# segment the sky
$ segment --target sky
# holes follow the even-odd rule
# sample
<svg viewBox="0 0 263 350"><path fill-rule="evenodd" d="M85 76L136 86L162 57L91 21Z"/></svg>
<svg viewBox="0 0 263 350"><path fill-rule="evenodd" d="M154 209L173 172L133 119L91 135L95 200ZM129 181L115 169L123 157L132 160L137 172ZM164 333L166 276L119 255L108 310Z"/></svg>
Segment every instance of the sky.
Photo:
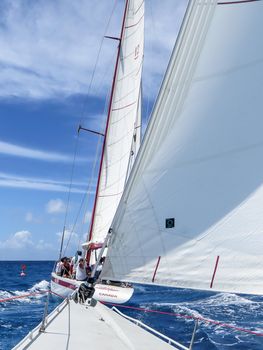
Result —
<svg viewBox="0 0 263 350"><path fill-rule="evenodd" d="M59 252L61 233L65 224L66 229L64 253L69 256L74 254L79 244L86 240L95 192L96 170L93 170L97 152L98 137L84 132L77 136L78 124L100 131L104 131L108 95L110 90L117 49L116 42L102 37L106 35L119 36L124 4L124 0L1 0L0 5L0 180L0 260L52 260L57 259ZM145 13L145 49L143 75L143 125L145 129L173 48L187 4L187 0L146 0Z"/></svg>

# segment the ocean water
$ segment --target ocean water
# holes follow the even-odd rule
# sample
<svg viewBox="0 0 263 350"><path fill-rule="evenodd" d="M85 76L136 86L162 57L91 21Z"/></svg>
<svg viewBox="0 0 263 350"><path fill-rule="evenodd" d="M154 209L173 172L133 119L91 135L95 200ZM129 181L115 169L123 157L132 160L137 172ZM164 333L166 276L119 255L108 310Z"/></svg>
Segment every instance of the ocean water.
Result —
<svg viewBox="0 0 263 350"><path fill-rule="evenodd" d="M193 291L188 290L137 285L133 296L128 305L149 310L157 310L163 312L197 316L212 319L240 327L263 333L263 297L216 293ZM46 298L45 294L0 303L0 350L9 350L23 338L27 333L41 322L43 315ZM0 262L0 299L48 290L50 275L54 262ZM263 338L224 327L216 326L212 324L201 322L197 330L194 350L211 350L215 349L224 350L240 350L244 349L251 350L263 350ZM190 341L194 324L192 320L180 318L170 315L120 308L122 312L139 319L150 326L162 332L168 336L188 346ZM49 303L49 313L61 302L60 298L52 296ZM20 277L21 263L27 264L26 277Z"/></svg>

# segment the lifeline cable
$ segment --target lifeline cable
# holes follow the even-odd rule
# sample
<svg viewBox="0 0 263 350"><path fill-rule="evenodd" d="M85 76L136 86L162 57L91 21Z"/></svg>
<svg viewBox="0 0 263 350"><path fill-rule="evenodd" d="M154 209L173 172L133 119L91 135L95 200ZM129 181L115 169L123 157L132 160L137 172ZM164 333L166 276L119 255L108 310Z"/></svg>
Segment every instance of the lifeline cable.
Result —
<svg viewBox="0 0 263 350"><path fill-rule="evenodd" d="M130 306L123 305L105 302L102 302L103 304L122 308L131 309L138 311L142 311L144 312L161 314L165 315L174 316L186 319L190 319L197 320L202 322L209 323L222 327L233 329L233 330L242 332L257 336L263 337L263 333L257 332L247 329L222 322L214 320L208 319L202 317L198 317L184 314L180 314L169 312L162 311L143 308Z"/></svg>
<svg viewBox="0 0 263 350"><path fill-rule="evenodd" d="M9 298L0 299L0 302L5 302L14 300L19 299L25 298L27 297L39 295L43 295L47 293L53 294L61 298L65 299L65 297L52 291L51 291L47 290L49 291L34 292L21 295L17 296L7 297Z"/></svg>

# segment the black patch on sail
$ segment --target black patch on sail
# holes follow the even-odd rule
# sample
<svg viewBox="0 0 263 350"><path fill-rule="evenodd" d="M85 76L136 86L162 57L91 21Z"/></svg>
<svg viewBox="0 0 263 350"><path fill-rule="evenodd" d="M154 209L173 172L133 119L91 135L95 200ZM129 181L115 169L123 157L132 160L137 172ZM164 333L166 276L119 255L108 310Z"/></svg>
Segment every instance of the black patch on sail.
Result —
<svg viewBox="0 0 263 350"><path fill-rule="evenodd" d="M175 219L173 218L167 218L165 221L165 227L168 228L173 228L175 225Z"/></svg>

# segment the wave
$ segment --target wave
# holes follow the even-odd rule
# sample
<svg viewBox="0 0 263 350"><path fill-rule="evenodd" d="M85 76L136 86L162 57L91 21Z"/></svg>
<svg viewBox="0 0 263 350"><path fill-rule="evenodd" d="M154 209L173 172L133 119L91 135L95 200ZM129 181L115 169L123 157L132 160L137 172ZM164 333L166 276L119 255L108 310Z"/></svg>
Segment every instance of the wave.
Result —
<svg viewBox="0 0 263 350"><path fill-rule="evenodd" d="M152 304L159 306L166 306L171 307L177 305L185 305L204 306L202 307L209 306L214 306L212 307L218 306L222 307L223 306L237 305L250 304L258 304L262 303L262 302L249 299L242 296L230 293L218 293L218 294L197 300L190 301L184 302L155 302Z"/></svg>
<svg viewBox="0 0 263 350"><path fill-rule="evenodd" d="M28 290L32 292L43 291L48 291L49 289L49 285L50 283L48 281L44 280L40 281L42 282L37 283L34 285L33 286L33 287Z"/></svg>
<svg viewBox="0 0 263 350"><path fill-rule="evenodd" d="M40 294L29 296L27 296L23 298L15 299L11 302L28 303L32 303L32 302L36 303L40 303L39 299L40 299L46 296L46 293L49 289L49 282L45 280L42 280L42 281L35 284L30 288L27 290L22 290L10 291L0 290L0 299L6 299L18 296L21 296L33 293L37 293L39 292L44 294ZM5 301L7 302L2 302L4 303L9 302L11 301Z"/></svg>
<svg viewBox="0 0 263 350"><path fill-rule="evenodd" d="M135 287L135 291L138 292L143 292L143 293L147 291L148 291L148 287L144 285L138 284L137 284L133 287Z"/></svg>
<svg viewBox="0 0 263 350"><path fill-rule="evenodd" d="M215 320L235 326L256 330L260 333L262 333L262 318L263 314L262 305L262 298L255 298L248 296L242 296L231 293L218 293L214 295L207 296L201 299L182 302L161 302L163 301L141 303L139 307L157 310L178 314L177 320L181 318L179 315L185 315L200 319ZM215 337L220 336L226 336L231 335L231 346L241 341L232 329L211 323L202 321L202 329L207 336L214 334ZM245 338L251 336L246 333L242 333L240 337ZM185 322L189 324L193 320L185 318ZM246 324L244 323L243 319L247 320ZM222 344L222 339L218 341Z"/></svg>
<svg viewBox="0 0 263 350"><path fill-rule="evenodd" d="M195 302L195 304L207 305L220 306L236 305L251 304L255 303L255 301L239 295L230 293L219 293L217 294L209 297L200 301Z"/></svg>

